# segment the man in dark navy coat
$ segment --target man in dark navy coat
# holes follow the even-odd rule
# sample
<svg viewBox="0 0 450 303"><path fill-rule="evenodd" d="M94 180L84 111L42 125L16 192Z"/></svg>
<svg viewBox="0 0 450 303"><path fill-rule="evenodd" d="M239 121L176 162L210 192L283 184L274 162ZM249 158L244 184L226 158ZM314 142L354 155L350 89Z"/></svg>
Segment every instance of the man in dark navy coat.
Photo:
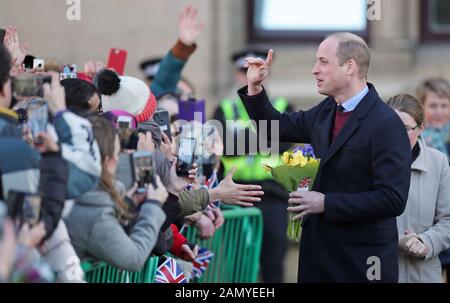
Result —
<svg viewBox="0 0 450 303"><path fill-rule="evenodd" d="M272 107L262 85L270 70L273 53L270 49L266 60L258 58L246 58L249 68L247 73L248 85L238 91L251 118L257 122L263 120L279 122L279 138L270 139L286 142L311 143L317 156L322 160L312 192L294 192L290 194L288 211L297 212L296 219L304 218L300 248L298 282L398 282L397 234L396 219L405 209L410 181L411 152L405 127L396 114L380 98L374 86L366 81L370 60L370 51L362 38L350 33L335 33L326 38L318 47L316 62L312 71L317 83L318 93L329 96L312 109L288 114L281 114ZM266 134L271 134L270 127Z"/></svg>

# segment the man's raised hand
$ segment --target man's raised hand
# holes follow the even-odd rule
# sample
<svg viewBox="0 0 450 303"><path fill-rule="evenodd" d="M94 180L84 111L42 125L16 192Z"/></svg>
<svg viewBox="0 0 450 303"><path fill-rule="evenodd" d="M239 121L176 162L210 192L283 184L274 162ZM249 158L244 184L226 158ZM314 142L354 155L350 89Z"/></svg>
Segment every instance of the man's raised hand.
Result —
<svg viewBox="0 0 450 303"><path fill-rule="evenodd" d="M248 95L256 95L262 91L262 83L269 75L273 59L273 49L269 49L266 60L259 58L252 57L246 58L246 62L245 66L248 67L247 73L248 91Z"/></svg>

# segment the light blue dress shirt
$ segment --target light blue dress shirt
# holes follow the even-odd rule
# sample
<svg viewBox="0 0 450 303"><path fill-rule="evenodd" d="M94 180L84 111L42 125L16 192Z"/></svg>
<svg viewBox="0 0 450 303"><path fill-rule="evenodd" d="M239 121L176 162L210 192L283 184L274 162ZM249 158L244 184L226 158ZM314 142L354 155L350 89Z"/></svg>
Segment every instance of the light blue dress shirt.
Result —
<svg viewBox="0 0 450 303"><path fill-rule="evenodd" d="M341 104L343 106L344 110L343 112L346 112L353 111L356 107L366 95L369 91L369 89L367 85L366 85L364 89L362 90L356 95L345 101Z"/></svg>

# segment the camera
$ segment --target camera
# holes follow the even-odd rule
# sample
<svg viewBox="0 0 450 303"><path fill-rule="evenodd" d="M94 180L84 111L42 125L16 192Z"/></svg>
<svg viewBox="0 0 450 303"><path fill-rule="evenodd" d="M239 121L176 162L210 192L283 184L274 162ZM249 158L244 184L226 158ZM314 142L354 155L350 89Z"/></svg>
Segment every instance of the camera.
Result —
<svg viewBox="0 0 450 303"><path fill-rule="evenodd" d="M12 89L15 96L23 96L27 97L36 96L43 97L43 87L44 83L51 83L51 76L47 75L37 74L27 74L23 75L20 75L16 77L12 77Z"/></svg>

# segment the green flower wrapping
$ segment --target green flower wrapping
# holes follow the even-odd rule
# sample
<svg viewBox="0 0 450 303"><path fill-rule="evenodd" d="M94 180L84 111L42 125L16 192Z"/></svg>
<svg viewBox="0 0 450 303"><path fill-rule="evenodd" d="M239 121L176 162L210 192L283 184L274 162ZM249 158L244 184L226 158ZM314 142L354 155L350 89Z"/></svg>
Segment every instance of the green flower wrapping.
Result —
<svg viewBox="0 0 450 303"><path fill-rule="evenodd" d="M299 191L311 191L313 185L320 165L320 159L315 158L313 152L306 153L304 148L297 147L292 151L285 152L282 157L284 165L281 165L273 168L264 164L264 168L271 173L275 181L282 185L288 192ZM289 212L289 218L287 232L288 238L297 242L300 241L302 220L293 220L293 217L298 213Z"/></svg>

